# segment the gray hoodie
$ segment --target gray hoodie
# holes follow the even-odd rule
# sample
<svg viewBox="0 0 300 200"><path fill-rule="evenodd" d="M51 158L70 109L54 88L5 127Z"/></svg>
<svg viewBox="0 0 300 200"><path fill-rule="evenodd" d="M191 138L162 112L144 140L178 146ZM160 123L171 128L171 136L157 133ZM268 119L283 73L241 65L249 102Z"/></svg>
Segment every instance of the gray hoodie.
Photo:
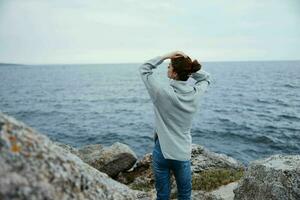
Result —
<svg viewBox="0 0 300 200"><path fill-rule="evenodd" d="M168 87L164 87L159 82L153 73L152 69L154 69L165 60L160 56L156 57L151 59L142 64L139 68L139 72L149 94L154 106L155 121L154 138L158 137L163 155L165 159L170 159L184 161L191 159L191 150L192 140L190 131L192 124L192 120L198 108L199 102L199 97L200 99L210 83L210 74L202 70L196 73L192 73L191 77L197 81L191 86L187 81L183 81L171 79L170 78Z"/></svg>

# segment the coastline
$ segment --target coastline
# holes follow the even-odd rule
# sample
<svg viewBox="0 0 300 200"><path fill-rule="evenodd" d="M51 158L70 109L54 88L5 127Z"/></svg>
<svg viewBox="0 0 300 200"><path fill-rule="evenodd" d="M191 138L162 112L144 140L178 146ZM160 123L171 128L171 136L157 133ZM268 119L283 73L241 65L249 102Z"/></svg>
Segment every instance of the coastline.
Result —
<svg viewBox="0 0 300 200"><path fill-rule="evenodd" d="M59 199L64 198L87 199L155 199L154 180L151 167L152 158L151 153L146 154L142 159L138 160L134 152L127 145L117 142L108 147L99 144L87 145L77 149L68 145L51 141L47 136L41 134L25 124L0 112L0 166L0 187L0 199L20 198L25 199ZM285 156L281 155L275 155L265 159L255 161L246 167L238 161L224 154L215 153L198 144L193 144L192 153L193 191L193 199L246 199L247 195L258 195L254 199L258 199L273 192L271 197L294 196L300 195L298 189L300 181L299 173L300 155ZM172 175L172 188L171 197L176 199L176 184ZM254 193L258 186L267 190ZM284 188L275 192L276 187ZM286 182L287 178L294 181ZM274 189L269 191L270 186ZM279 175L280 180L276 179Z"/></svg>

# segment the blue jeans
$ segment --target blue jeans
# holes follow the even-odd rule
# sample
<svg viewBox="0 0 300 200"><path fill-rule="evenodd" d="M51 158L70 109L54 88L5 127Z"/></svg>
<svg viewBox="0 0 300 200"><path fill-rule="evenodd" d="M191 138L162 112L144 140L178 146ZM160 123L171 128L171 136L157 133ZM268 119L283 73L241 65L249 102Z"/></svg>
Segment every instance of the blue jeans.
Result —
<svg viewBox="0 0 300 200"><path fill-rule="evenodd" d="M152 154L152 164L155 181L155 186L157 194L157 200L169 200L171 188L170 181L170 170L172 170L175 177L176 182L177 186L177 198L180 200L191 200L191 195L192 187L191 164L190 160L186 161L182 161L169 159L165 159L163 156L158 139L156 139L154 148Z"/></svg>

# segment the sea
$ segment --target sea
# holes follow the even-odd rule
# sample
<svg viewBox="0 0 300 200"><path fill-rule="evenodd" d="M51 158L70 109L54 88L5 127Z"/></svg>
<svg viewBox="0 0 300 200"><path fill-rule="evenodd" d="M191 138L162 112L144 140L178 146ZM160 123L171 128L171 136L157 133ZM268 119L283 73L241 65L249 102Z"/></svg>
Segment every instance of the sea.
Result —
<svg viewBox="0 0 300 200"><path fill-rule="evenodd" d="M151 153L153 146L154 116L153 105L142 81L138 70L141 63L119 63L114 64L20 65L0 65L0 111L28 124L33 128L46 135L52 140L68 144L78 148L84 145L100 143L105 146L109 146L116 142L120 142L129 145L140 159L145 153ZM199 109L194 119L191 131L193 143L202 145L208 149L217 153L222 153L232 157L247 165L253 160L262 159L274 154L282 154L287 155L300 154L300 61L244 61L242 62L202 62L203 69L211 74L211 83L208 89L203 95L199 102ZM166 60L153 71L158 81L162 84L170 84L167 75L167 64Z"/></svg>

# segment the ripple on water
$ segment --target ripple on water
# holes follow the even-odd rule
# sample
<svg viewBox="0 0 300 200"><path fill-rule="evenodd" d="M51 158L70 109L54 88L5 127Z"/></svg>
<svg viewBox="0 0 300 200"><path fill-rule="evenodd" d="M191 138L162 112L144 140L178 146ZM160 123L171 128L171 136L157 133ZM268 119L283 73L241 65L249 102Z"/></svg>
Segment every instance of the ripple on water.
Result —
<svg viewBox="0 0 300 200"><path fill-rule="evenodd" d="M288 88L295 89L299 88L299 86L292 84L286 83L288 84L284 84L283 87Z"/></svg>
<svg viewBox="0 0 300 200"><path fill-rule="evenodd" d="M280 114L282 115L278 115L278 119L280 120L284 119L291 120L298 122L300 122L300 118L296 116L287 114Z"/></svg>
<svg viewBox="0 0 300 200"><path fill-rule="evenodd" d="M56 139L75 146L98 143L109 145L117 141L128 143L139 156L149 152L152 146L153 127L155 123L152 103L146 90L140 78L136 77L138 69L130 65L116 65L110 67L82 65L52 66L30 66L25 67L11 67L0 68L0 75L5 78L4 84L0 84L0 105L1 111L13 116L48 134L52 139ZM211 148L217 152L225 153L245 162L276 153L300 153L300 95L299 86L300 62L242 62L236 63L218 62L216 63L206 63L207 68L215 81L211 84L207 93L203 96L204 100L199 102L200 106L199 112L195 117L192 129L193 141ZM158 74L162 80L165 74Z"/></svg>

